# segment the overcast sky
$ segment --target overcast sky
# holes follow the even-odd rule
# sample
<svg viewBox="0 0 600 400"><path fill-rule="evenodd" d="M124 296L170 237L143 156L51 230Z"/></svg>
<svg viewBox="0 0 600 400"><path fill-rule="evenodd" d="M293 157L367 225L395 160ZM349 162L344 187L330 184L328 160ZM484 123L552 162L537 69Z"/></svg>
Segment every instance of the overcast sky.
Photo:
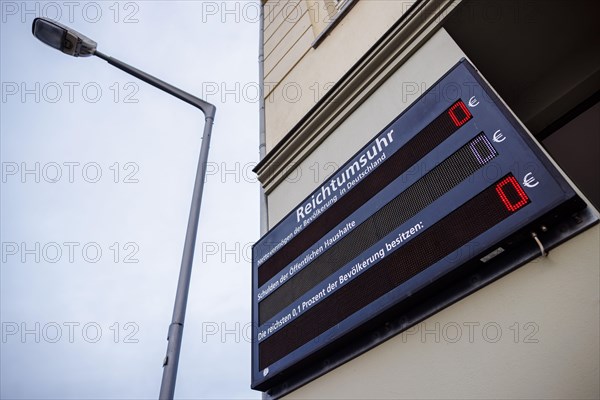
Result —
<svg viewBox="0 0 600 400"><path fill-rule="evenodd" d="M31 34L32 20L39 15L54 18L99 42L98 49L218 106L212 140L175 397L180 398L259 398L259 393L250 390L250 245L259 238L258 185L251 170L258 159L258 1L157 1L37 2L2 1L0 62L2 88L1 111L1 307L1 398L6 399L112 399L154 398L158 396L188 213L204 121L200 111L122 72L98 58L71 58L39 42Z"/></svg>

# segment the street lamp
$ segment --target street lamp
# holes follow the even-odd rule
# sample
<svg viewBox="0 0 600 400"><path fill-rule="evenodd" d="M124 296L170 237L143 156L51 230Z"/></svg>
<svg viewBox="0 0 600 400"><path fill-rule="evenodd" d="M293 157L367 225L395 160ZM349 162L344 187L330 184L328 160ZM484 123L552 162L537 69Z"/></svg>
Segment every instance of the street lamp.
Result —
<svg viewBox="0 0 600 400"><path fill-rule="evenodd" d="M97 43L76 31L48 18L37 18L33 20L32 29L33 35L44 43L71 56L80 57L97 56L112 65L200 109L205 114L205 124L187 228L180 272L176 294L172 319L168 332L168 343L166 356L163 363L163 373L159 399L172 399L174 394L188 294L203 190L212 127L216 110L215 106L131 66L96 50Z"/></svg>

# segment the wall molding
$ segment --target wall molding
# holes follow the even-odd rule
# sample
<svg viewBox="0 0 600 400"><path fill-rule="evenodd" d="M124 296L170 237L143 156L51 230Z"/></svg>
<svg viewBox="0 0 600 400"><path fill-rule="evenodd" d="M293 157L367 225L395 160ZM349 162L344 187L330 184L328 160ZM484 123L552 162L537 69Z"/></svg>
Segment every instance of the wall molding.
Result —
<svg viewBox="0 0 600 400"><path fill-rule="evenodd" d="M452 1L436 0L420 0L415 3L377 42L294 127L258 164L254 170L268 195L347 118L376 90L438 30L446 16L459 4L461 0Z"/></svg>

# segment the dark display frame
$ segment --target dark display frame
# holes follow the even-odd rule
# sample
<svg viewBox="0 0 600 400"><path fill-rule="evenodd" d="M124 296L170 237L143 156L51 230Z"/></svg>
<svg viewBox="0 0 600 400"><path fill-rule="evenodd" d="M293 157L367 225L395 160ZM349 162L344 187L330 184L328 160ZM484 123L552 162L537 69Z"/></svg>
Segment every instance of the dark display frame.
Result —
<svg viewBox="0 0 600 400"><path fill-rule="evenodd" d="M595 223L597 219L535 142L468 61L461 60L425 93L368 143L262 238L253 248L253 305L252 387L278 396L322 374L400 332L534 258L558 244ZM483 134L486 146L477 141L480 151L490 144L494 148L471 174L447 184L440 173L420 186L416 202L433 191L431 202L411 214L396 227L377 233L372 245L351 260L332 268L333 272L314 286L306 284L293 295L260 318L261 303L279 291L293 292L294 279L345 237L349 237L394 199L417 184ZM420 248L428 244L434 250L450 235L455 244L423 268L414 271L356 309L335 319L320 309L333 310L364 294L347 289L345 297L337 299L344 287L360 287L361 279L372 275L401 249L424 236ZM475 198L495 193L478 202L482 216L478 219L472 209L466 214L474 217L467 226L490 221L471 236L452 233L442 221ZM359 181L343 193L333 182L343 176ZM494 198L506 215L499 219L483 205L492 203ZM360 271L352 274L352 269L375 254L382 248L382 255ZM446 123L434 125L444 115L450 116L456 129L450 132ZM373 283L385 284L395 269L390 269ZM409 233L396 248L387 249L393 238L403 238L402 233ZM329 291L328 286L345 274L353 275ZM405 166L401 169L391 160L400 153ZM321 247L340 232L345 232L332 246ZM384 158L372 168L370 162L384 154ZM357 246L366 241L363 234L354 241ZM328 298L338 306L325 307ZM303 326L294 326L295 321L307 320ZM327 320L327 329L317 329ZM444 191L432 190L446 184ZM424 131L426 140L417 140ZM436 235L438 225L445 227ZM302 219L312 219L305 225Z"/></svg>

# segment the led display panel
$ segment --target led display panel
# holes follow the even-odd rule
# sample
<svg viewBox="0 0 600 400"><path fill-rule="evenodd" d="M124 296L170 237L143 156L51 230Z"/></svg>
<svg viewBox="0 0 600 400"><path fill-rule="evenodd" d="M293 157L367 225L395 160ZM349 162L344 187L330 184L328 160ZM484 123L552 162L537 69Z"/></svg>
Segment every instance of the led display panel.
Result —
<svg viewBox="0 0 600 400"><path fill-rule="evenodd" d="M264 391L284 381L309 359L314 360L398 305L459 270L462 265L494 248L502 241L565 204L585 207L573 190L469 62L462 60L335 172L253 246L252 311L253 315L252 388Z"/></svg>

